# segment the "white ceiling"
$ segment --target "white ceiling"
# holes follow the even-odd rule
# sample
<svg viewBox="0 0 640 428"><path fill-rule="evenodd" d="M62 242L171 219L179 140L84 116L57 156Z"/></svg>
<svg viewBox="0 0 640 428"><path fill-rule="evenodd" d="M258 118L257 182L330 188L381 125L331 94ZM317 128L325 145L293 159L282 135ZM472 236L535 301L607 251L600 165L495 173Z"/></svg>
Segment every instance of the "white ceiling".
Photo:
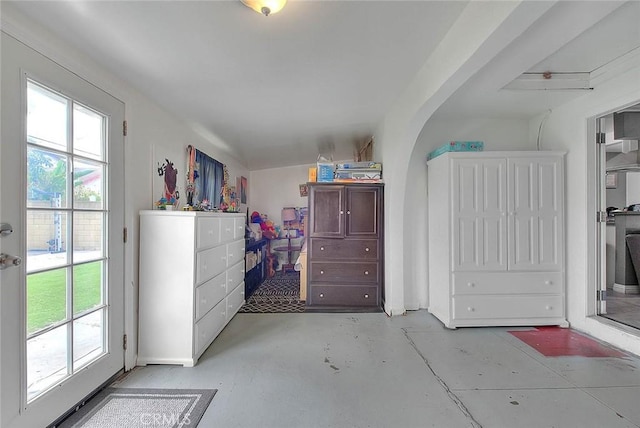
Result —
<svg viewBox="0 0 640 428"><path fill-rule="evenodd" d="M25 14L37 20L165 108L192 123L195 128L215 134L229 144L232 154L246 161L250 170L315 162L318 152L332 147L335 159L350 158L354 143L366 141L466 5L466 1L290 1L280 13L265 18L236 1L75 1L21 1L13 3ZM523 71L593 71L640 46L640 2L634 0L582 35L562 46L562 25L558 38L543 49L533 49L556 35L551 31L533 28L513 45L513 49L482 70L442 106L436 115L499 115L509 117L529 117L578 94L505 92L502 87ZM525 60L519 59L518 52L536 51Z"/></svg>

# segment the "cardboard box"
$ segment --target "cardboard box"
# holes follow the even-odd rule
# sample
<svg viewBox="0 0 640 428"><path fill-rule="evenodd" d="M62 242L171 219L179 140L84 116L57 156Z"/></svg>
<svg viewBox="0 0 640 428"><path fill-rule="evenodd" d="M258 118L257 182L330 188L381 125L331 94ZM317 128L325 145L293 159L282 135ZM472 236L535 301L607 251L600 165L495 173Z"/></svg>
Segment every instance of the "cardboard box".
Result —
<svg viewBox="0 0 640 428"><path fill-rule="evenodd" d="M316 182L317 180L317 171L316 167L310 167L308 173L308 182Z"/></svg>

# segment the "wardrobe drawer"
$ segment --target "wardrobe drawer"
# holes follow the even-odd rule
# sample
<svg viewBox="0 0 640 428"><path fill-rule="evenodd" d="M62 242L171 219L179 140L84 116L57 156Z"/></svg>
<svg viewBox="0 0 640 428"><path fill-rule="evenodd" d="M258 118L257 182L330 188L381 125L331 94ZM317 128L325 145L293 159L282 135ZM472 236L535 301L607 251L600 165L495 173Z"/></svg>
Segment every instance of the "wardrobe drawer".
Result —
<svg viewBox="0 0 640 428"><path fill-rule="evenodd" d="M514 295L502 296L497 295L491 296L476 296L455 296L453 299L453 319L457 320L466 319L486 319L490 320L503 319L550 318L555 318L562 317L564 313L564 302L562 296L557 295L541 296L512 296Z"/></svg>
<svg viewBox="0 0 640 428"><path fill-rule="evenodd" d="M379 283L379 266L377 262L318 262L312 261L309 267L309 277L311 281L326 282L369 283Z"/></svg>
<svg viewBox="0 0 640 428"><path fill-rule="evenodd" d="M227 264L227 249L225 245L221 245L213 248L201 251L196 254L196 283L200 284L212 278L226 270Z"/></svg>
<svg viewBox="0 0 640 428"><path fill-rule="evenodd" d="M245 299L244 282L243 282L238 286L227 296L226 301L227 307L226 314L226 318L227 322L231 320L236 313L243 304Z"/></svg>
<svg viewBox="0 0 640 428"><path fill-rule="evenodd" d="M213 217L201 217L197 218L196 235L197 242L196 243L196 248L201 249L214 246L220 243L220 219Z"/></svg>
<svg viewBox="0 0 640 428"><path fill-rule="evenodd" d="M195 310L195 319L198 320L217 304L224 299L227 294L227 273L224 272L213 278L207 281L195 289L195 297L196 301Z"/></svg>
<svg viewBox="0 0 640 428"><path fill-rule="evenodd" d="M312 239L310 248L311 256L314 260L320 260L335 259L342 260L346 259L371 260L378 260L378 241L373 239L359 240L314 239Z"/></svg>
<svg viewBox="0 0 640 428"><path fill-rule="evenodd" d="M227 270L227 293L228 293L235 289L237 285L244 281L245 273L245 266L243 262L240 262L235 265Z"/></svg>
<svg viewBox="0 0 640 428"><path fill-rule="evenodd" d="M195 329L194 333L195 337L195 353L196 359L208 347L225 325L226 321L226 299L224 299L212 309L200 320L195 325Z"/></svg>
<svg viewBox="0 0 640 428"><path fill-rule="evenodd" d="M472 294L561 294L563 289L563 276L561 272L497 272L493 273L479 272L458 272L453 274L453 295Z"/></svg>
<svg viewBox="0 0 640 428"><path fill-rule="evenodd" d="M378 288L374 286L365 286L335 285L331 286L325 285L312 285L307 296L309 305L361 306L379 306L378 295Z"/></svg>
<svg viewBox="0 0 640 428"><path fill-rule="evenodd" d="M244 249L245 244L244 240L240 240L227 244L227 266L232 266L241 261L244 261L245 253Z"/></svg>

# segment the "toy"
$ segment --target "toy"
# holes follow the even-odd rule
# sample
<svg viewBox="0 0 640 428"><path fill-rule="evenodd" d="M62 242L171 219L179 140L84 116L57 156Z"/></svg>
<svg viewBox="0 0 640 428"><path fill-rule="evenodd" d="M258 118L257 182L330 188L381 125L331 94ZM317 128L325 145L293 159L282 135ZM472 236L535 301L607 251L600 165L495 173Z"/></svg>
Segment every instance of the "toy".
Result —
<svg viewBox="0 0 640 428"><path fill-rule="evenodd" d="M251 223L259 223L261 228L263 237L269 239L273 239L278 236L272 221L267 219L265 215L264 219L256 210L251 215Z"/></svg>

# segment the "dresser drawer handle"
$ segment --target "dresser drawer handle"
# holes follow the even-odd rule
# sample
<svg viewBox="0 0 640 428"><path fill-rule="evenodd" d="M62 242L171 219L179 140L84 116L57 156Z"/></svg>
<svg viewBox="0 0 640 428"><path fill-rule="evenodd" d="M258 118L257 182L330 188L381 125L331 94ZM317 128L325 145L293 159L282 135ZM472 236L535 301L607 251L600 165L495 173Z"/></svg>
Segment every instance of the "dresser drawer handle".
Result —
<svg viewBox="0 0 640 428"><path fill-rule="evenodd" d="M200 301L204 304L208 303L207 302L207 299L205 298L204 298Z"/></svg>
<svg viewBox="0 0 640 428"><path fill-rule="evenodd" d="M324 272L322 269L320 272L321 275L325 273Z"/></svg>
<svg viewBox="0 0 640 428"><path fill-rule="evenodd" d="M544 284L547 285L551 285L552 283L552 281L548 280L544 281Z"/></svg>
<svg viewBox="0 0 640 428"><path fill-rule="evenodd" d="M226 228L225 231L229 232L232 230L230 228Z"/></svg>
<svg viewBox="0 0 640 428"><path fill-rule="evenodd" d="M548 305L544 308L547 310L551 310L554 308L550 305Z"/></svg>
<svg viewBox="0 0 640 428"><path fill-rule="evenodd" d="M364 275L368 275L369 273L369 271L364 271Z"/></svg>
<svg viewBox="0 0 640 428"><path fill-rule="evenodd" d="M365 252L369 252L370 251L369 247L366 247L365 250Z"/></svg>
<svg viewBox="0 0 640 428"><path fill-rule="evenodd" d="M473 312L476 310L472 307L468 307L467 310L469 312Z"/></svg>
<svg viewBox="0 0 640 428"><path fill-rule="evenodd" d="M321 249L319 250L324 251L324 247L323 246L319 248Z"/></svg>
<svg viewBox="0 0 640 428"><path fill-rule="evenodd" d="M369 297L369 294L365 294L364 297L366 299L370 298Z"/></svg>
<svg viewBox="0 0 640 428"><path fill-rule="evenodd" d="M322 294L321 292L319 295L320 298L323 298L324 296L323 292Z"/></svg>
<svg viewBox="0 0 640 428"><path fill-rule="evenodd" d="M472 282L468 282L467 285L469 287L473 287L476 285Z"/></svg>
<svg viewBox="0 0 640 428"><path fill-rule="evenodd" d="M349 211L348 209L347 214L350 215L350 210Z"/></svg>
<svg viewBox="0 0 640 428"><path fill-rule="evenodd" d="M226 284L224 283L222 283L220 284L221 288L226 289Z"/></svg>

